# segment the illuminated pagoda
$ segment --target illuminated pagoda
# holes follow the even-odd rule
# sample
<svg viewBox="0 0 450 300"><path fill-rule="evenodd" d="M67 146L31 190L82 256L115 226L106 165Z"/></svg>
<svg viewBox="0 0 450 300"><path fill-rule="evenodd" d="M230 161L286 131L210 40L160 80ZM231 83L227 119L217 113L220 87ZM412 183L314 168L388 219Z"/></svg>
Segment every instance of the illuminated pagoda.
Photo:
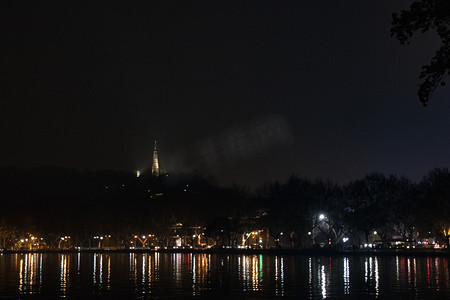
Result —
<svg viewBox="0 0 450 300"><path fill-rule="evenodd" d="M152 175L156 177L158 177L160 174L159 163L158 159L157 146L157 141L155 141L154 146L153 154L152 171Z"/></svg>

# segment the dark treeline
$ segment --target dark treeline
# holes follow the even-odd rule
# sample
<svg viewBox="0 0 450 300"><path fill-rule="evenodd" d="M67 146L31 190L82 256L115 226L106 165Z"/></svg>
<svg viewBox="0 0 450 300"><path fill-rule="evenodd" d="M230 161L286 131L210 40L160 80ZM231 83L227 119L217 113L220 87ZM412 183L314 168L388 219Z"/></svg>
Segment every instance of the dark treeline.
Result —
<svg viewBox="0 0 450 300"><path fill-rule="evenodd" d="M84 245L95 235L112 235L116 245L123 245L133 234L152 233L161 237L172 235L171 226L182 223L182 228L200 228L202 233L216 243L226 240L232 244L238 243L242 234L256 230L264 230L277 244L282 237L292 247L306 247L321 241L329 241L333 245L341 245L345 236L353 246L368 241L375 231L379 240L389 240L394 237L412 240L417 239L433 238L448 245L450 224L450 172L446 169L433 169L418 183L413 183L408 178L372 173L341 187L331 181L311 180L292 176L284 183L267 183L253 191L243 187L221 187L213 178L205 178L197 174L173 174L154 177L145 173L140 177L128 172L105 171L99 172L81 171L58 168L42 168L27 170L10 167L0 169L0 195L1 203L0 228L1 248L14 241L30 234L45 237L49 244L63 236L71 236L78 245Z"/></svg>

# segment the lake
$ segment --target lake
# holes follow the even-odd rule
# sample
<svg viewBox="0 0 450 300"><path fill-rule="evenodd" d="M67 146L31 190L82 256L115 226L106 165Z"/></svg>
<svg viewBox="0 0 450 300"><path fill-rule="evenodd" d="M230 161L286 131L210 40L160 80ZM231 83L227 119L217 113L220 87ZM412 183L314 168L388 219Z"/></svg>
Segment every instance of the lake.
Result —
<svg viewBox="0 0 450 300"><path fill-rule="evenodd" d="M0 254L0 298L39 298L43 299L54 298L84 299L88 298L117 299L214 298L272 298L285 296L306 299L367 299L418 298L416 299L450 298L449 257L363 256L358 255L340 256L212 254L200 253L24 253Z"/></svg>

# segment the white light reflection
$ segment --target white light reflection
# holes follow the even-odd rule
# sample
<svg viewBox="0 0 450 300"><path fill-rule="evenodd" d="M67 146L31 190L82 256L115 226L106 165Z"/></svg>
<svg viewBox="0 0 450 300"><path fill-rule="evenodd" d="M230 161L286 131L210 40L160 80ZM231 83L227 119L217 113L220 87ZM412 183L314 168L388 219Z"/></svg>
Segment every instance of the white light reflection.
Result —
<svg viewBox="0 0 450 300"><path fill-rule="evenodd" d="M379 258L375 257L374 262L374 266L375 272L374 270L375 280L375 295L378 296L379 294L379 274L378 259Z"/></svg>
<svg viewBox="0 0 450 300"><path fill-rule="evenodd" d="M79 276L80 273L80 257L81 253L79 252L78 251L77 258L77 272Z"/></svg>
<svg viewBox="0 0 450 300"><path fill-rule="evenodd" d="M26 254L24 260L24 283L27 287L28 283L28 254Z"/></svg>
<svg viewBox="0 0 450 300"><path fill-rule="evenodd" d="M135 253L130 253L129 258L129 278L134 280L134 282L135 294L137 291L137 259Z"/></svg>
<svg viewBox="0 0 450 300"><path fill-rule="evenodd" d="M133 266L135 265L133 264L134 258L134 253L130 253L129 258L129 270L130 274L134 273Z"/></svg>
<svg viewBox="0 0 450 300"><path fill-rule="evenodd" d="M284 278L283 261L283 257L279 258L276 255L275 258L275 271L276 291L276 296L283 296L284 294Z"/></svg>
<svg viewBox="0 0 450 300"><path fill-rule="evenodd" d="M241 273L242 267L241 260L241 256L238 256L238 278L244 277Z"/></svg>
<svg viewBox="0 0 450 300"><path fill-rule="evenodd" d="M177 282L181 282L182 270L181 272L182 264L181 257L182 257L181 253L176 253L175 256L176 274L176 278Z"/></svg>
<svg viewBox="0 0 450 300"><path fill-rule="evenodd" d="M372 278L373 269L372 268L372 257L368 257L370 258L365 258L365 282L368 282L370 278Z"/></svg>
<svg viewBox="0 0 450 300"><path fill-rule="evenodd" d="M99 286L101 290L103 283L103 254L100 254L99 271Z"/></svg>
<svg viewBox="0 0 450 300"><path fill-rule="evenodd" d="M193 255L192 258L192 288L193 296L197 295L196 294L195 290L196 282L196 255Z"/></svg>
<svg viewBox="0 0 450 300"><path fill-rule="evenodd" d="M309 257L308 262L309 279L309 289L310 297L312 297L313 289L312 282L313 278L312 267L312 259L313 258Z"/></svg>
<svg viewBox="0 0 450 300"><path fill-rule="evenodd" d="M249 257L245 255L243 257L243 268L242 273L244 284L244 291L247 291L249 288L249 284L250 280L249 275Z"/></svg>
<svg viewBox="0 0 450 300"><path fill-rule="evenodd" d="M145 286L146 272L146 258L147 254L144 254L142 257L142 275L141 282L142 280L142 285ZM145 293L145 289L143 287L142 292L143 293Z"/></svg>
<svg viewBox="0 0 450 300"><path fill-rule="evenodd" d="M42 254L40 254L39 257L39 292L41 291L42 281L42 280L43 260Z"/></svg>
<svg viewBox="0 0 450 300"><path fill-rule="evenodd" d="M275 262L274 260L275 266L275 275L276 291L276 296L279 296L279 279L278 262L278 258L279 257L275 256Z"/></svg>
<svg viewBox="0 0 450 300"><path fill-rule="evenodd" d="M409 256L406 261L406 268L408 280L408 285L412 284L411 283L411 259Z"/></svg>
<svg viewBox="0 0 450 300"><path fill-rule="evenodd" d="M157 271L159 270L159 266L160 256L159 252L156 252L155 255L155 270Z"/></svg>
<svg viewBox="0 0 450 300"><path fill-rule="evenodd" d="M97 264L97 255L96 252L93 256L93 284L96 285L96 280Z"/></svg>
<svg viewBox="0 0 450 300"><path fill-rule="evenodd" d="M281 287L281 296L284 296L284 257L281 256L280 267L280 271Z"/></svg>
<svg viewBox="0 0 450 300"><path fill-rule="evenodd" d="M180 282L181 282L181 278L182 274L181 275L182 270L181 272L182 263L181 261L182 255L181 253L177 253L177 257L176 255L177 261L177 281Z"/></svg>
<svg viewBox="0 0 450 300"><path fill-rule="evenodd" d="M325 299L327 297L326 288L326 278L325 269L325 265L322 265L321 268L321 283L322 299Z"/></svg>
<svg viewBox="0 0 450 300"><path fill-rule="evenodd" d="M344 290L344 294L349 294L350 290L350 274L349 261L348 257L345 257L343 261L344 272L343 272Z"/></svg>
<svg viewBox="0 0 450 300"><path fill-rule="evenodd" d="M400 257L396 256L396 263L395 261L396 265L396 269L395 267L396 271L396 279L398 283L399 280L399 268L400 270L399 265L399 258Z"/></svg>

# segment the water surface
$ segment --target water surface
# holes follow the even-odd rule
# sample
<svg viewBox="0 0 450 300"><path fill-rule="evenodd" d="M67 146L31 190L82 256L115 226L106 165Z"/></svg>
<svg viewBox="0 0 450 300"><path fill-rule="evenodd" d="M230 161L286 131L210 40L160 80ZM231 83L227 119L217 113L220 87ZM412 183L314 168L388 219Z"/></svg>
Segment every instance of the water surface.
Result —
<svg viewBox="0 0 450 300"><path fill-rule="evenodd" d="M0 298L68 298L75 299L98 298L162 299L169 298L264 298L287 297L307 299L369 299L416 298L420 299L443 298L450 298L449 258L443 257L374 256L343 256L267 255L160 253L32 253L28 254L0 254Z"/></svg>

